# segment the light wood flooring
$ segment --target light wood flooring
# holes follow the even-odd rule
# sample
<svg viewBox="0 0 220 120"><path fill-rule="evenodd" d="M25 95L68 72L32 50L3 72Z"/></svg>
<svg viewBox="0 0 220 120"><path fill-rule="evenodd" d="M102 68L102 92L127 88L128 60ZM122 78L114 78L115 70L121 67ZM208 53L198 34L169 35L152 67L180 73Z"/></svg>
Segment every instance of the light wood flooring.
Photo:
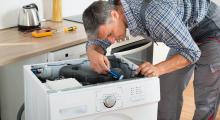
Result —
<svg viewBox="0 0 220 120"><path fill-rule="evenodd" d="M192 79L184 92L184 103L182 111L180 120L192 120L193 114L195 109L194 100L194 93ZM216 120L220 120L220 106L219 108Z"/></svg>

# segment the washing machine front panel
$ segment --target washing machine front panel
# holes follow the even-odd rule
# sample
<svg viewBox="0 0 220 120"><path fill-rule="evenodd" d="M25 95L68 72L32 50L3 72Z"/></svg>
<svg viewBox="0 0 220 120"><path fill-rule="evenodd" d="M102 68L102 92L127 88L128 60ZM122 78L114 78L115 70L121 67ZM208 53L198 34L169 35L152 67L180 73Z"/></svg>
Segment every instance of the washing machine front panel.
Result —
<svg viewBox="0 0 220 120"><path fill-rule="evenodd" d="M114 114L102 115L94 119L95 120L134 120L132 118L126 115L122 114L116 114L118 113Z"/></svg>
<svg viewBox="0 0 220 120"><path fill-rule="evenodd" d="M100 115L107 113L118 111L123 111L128 110L128 113L123 113L123 115L107 115L105 120L107 120L114 117L120 120L130 120L125 116L130 114L136 110L129 111L130 109L139 107L147 104L156 103L159 101L159 93L159 88L156 88L157 91L155 91L155 84L159 84L158 78L139 78L141 79L112 83L104 85L95 86L77 90L72 91L68 91L64 93L58 93L50 95L50 110L52 120L65 120L72 119L74 120L83 116ZM152 98L152 91L154 91L156 95ZM97 120L101 120L104 116L98 117ZM145 111L146 106L145 108L139 109L140 110ZM88 119L83 119L86 120Z"/></svg>

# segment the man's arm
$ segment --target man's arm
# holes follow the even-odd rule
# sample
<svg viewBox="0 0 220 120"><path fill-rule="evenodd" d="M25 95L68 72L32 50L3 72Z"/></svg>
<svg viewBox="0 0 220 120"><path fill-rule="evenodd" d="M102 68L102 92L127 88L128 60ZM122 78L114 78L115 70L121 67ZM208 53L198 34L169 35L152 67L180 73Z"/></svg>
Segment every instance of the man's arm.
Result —
<svg viewBox="0 0 220 120"><path fill-rule="evenodd" d="M190 64L191 64L191 62L181 55L179 54L177 54L173 56L167 60L159 63L155 65L153 65L149 62L144 62L146 63L141 64L137 70L137 73L139 73L145 76L151 77L158 76L168 73L172 72L185 67Z"/></svg>
<svg viewBox="0 0 220 120"><path fill-rule="evenodd" d="M169 59L158 64L154 66L151 64L147 62L141 65L137 72L140 72L146 76L157 76L177 70L186 66L190 64L194 64L199 58L201 54L201 52L199 48L195 42L194 41L188 29L180 18L176 15L175 11L172 7L166 6L162 8L159 4L152 7L154 8L148 7L148 11L152 11L144 18L146 19L146 23L145 27L149 30L150 35L154 40L162 42L172 49L175 50L176 54Z"/></svg>
<svg viewBox="0 0 220 120"><path fill-rule="evenodd" d="M185 67L191 64L191 62L181 55L179 54L177 54L173 56L167 60L159 63L154 66L157 67L159 70L159 76L164 74L169 73L174 71Z"/></svg>
<svg viewBox="0 0 220 120"><path fill-rule="evenodd" d="M91 51L95 51L94 50L99 53L104 55L105 53L104 49L100 46L96 45L91 45L89 46L88 46L87 50L87 54L91 54L90 50Z"/></svg>
<svg viewBox="0 0 220 120"><path fill-rule="evenodd" d="M87 51L87 55L90 61L90 65L92 69L99 73L106 74L110 67L110 64L107 57L103 54L105 54L105 49L110 45L107 42L99 40L91 40L87 42L87 47L86 45Z"/></svg>

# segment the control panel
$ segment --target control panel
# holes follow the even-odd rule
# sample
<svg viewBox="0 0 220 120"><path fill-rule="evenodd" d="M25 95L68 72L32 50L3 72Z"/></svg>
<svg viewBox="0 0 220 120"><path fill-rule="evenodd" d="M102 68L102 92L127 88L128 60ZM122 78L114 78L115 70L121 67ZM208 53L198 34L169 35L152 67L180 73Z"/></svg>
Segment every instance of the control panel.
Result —
<svg viewBox="0 0 220 120"><path fill-rule="evenodd" d="M97 105L96 103L97 111L99 112L115 110L129 107L138 105L145 104L148 97L147 98L146 91L146 82L143 82L143 85L141 82L137 81L136 82L138 83L132 83L124 85L111 87L106 87L99 90L96 93Z"/></svg>
<svg viewBox="0 0 220 120"><path fill-rule="evenodd" d="M130 97L129 97L131 101L138 101L142 99L144 99L144 93L142 87L139 85L135 85L137 86L133 86L129 88L130 90Z"/></svg>

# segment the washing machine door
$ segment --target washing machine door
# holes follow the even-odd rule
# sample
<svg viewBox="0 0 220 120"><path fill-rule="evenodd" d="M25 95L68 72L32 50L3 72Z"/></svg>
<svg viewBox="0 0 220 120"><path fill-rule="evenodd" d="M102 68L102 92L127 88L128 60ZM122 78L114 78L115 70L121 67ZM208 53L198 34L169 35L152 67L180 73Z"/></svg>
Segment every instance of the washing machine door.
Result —
<svg viewBox="0 0 220 120"><path fill-rule="evenodd" d="M115 114L111 113L113 114L102 115L94 119L95 120L132 120L132 118L130 118L130 117L123 114L119 114L113 113Z"/></svg>
<svg viewBox="0 0 220 120"><path fill-rule="evenodd" d="M152 62L153 60L153 44L152 42L145 39L143 39L138 41L137 41L127 44L117 47L111 49L111 54L115 54L120 55L131 61L136 64L141 64L145 61Z"/></svg>

